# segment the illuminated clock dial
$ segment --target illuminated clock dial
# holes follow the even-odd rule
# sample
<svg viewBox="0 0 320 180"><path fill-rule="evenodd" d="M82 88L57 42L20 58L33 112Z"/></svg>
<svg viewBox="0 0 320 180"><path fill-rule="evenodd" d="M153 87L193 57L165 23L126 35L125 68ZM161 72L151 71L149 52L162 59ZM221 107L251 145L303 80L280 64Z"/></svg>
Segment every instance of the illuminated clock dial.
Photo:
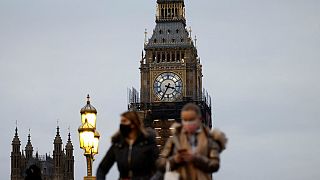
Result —
<svg viewBox="0 0 320 180"><path fill-rule="evenodd" d="M180 97L182 94L183 84L181 79L177 74L170 72L166 73L163 73L161 74L155 79L154 84L154 92L158 99L162 101L173 101Z"/></svg>

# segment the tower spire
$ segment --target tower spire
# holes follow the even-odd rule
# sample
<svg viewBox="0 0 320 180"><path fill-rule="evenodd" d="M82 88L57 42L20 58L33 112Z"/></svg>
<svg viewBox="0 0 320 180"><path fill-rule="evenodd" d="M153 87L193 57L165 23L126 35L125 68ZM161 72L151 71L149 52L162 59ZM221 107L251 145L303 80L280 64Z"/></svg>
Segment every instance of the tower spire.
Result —
<svg viewBox="0 0 320 180"><path fill-rule="evenodd" d="M27 159L28 159L32 158L33 152L33 147L31 143L31 135L30 130L29 128L28 139L27 144L25 148L26 158Z"/></svg>
<svg viewBox="0 0 320 180"><path fill-rule="evenodd" d="M16 123L15 134L13 139L12 142L11 160L11 179L19 179L20 177L21 171L20 166L21 168L21 153L20 148L21 144L19 139L18 134L17 121Z"/></svg>
<svg viewBox="0 0 320 180"><path fill-rule="evenodd" d="M56 130L56 135L54 139L54 148L53 152L54 170L55 174L54 175L54 179L62 179L62 175L63 170L62 169L62 165L63 159L62 159L64 155L62 147L62 140L60 136L60 129L58 124Z"/></svg>
<svg viewBox="0 0 320 180"><path fill-rule="evenodd" d="M60 133L60 129L58 124L57 126L56 130L57 129L56 133L59 137Z"/></svg>
<svg viewBox="0 0 320 180"><path fill-rule="evenodd" d="M14 145L17 146L18 145L20 149L20 142L18 134L18 129L16 125L14 137L12 143L13 147Z"/></svg>
<svg viewBox="0 0 320 180"><path fill-rule="evenodd" d="M56 132L56 136L54 140L54 144L62 144L62 140L60 136L60 129L59 125L57 125Z"/></svg>
<svg viewBox="0 0 320 180"><path fill-rule="evenodd" d="M18 135L18 130L17 126L18 126L17 120L16 119L16 124L15 133L15 137L19 136Z"/></svg>
<svg viewBox="0 0 320 180"><path fill-rule="evenodd" d="M15 132L15 137L18 137L18 129L16 125Z"/></svg>
<svg viewBox="0 0 320 180"><path fill-rule="evenodd" d="M70 125L68 128L68 142L71 142L71 138L70 129Z"/></svg>
<svg viewBox="0 0 320 180"><path fill-rule="evenodd" d="M74 167L74 163L73 148L72 141L71 143L70 127L68 129L68 140L65 147L66 155L66 159L65 163L68 165L65 167L69 168L67 169L67 173L66 175L68 178L66 179L74 179L74 175L73 171Z"/></svg>
<svg viewBox="0 0 320 180"><path fill-rule="evenodd" d="M30 127L29 129L28 132L29 130L28 135L28 143L31 143L31 138L30 131Z"/></svg>

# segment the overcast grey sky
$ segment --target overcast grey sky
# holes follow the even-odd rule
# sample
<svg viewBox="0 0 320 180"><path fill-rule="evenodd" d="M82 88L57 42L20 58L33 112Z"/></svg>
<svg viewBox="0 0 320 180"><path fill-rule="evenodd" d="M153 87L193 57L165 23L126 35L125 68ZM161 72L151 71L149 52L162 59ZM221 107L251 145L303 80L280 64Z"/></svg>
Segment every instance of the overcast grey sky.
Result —
<svg viewBox="0 0 320 180"><path fill-rule="evenodd" d="M320 113L319 109L320 99L320 0L186 0L187 23L198 37L198 51L204 67L204 85L214 98L214 124L227 134L230 141L227 149L222 155L222 167L215 176L217 180L271 180L314 180L320 178ZM135 86L139 89L139 62L143 45L144 31L146 27L150 35L154 26L155 0L129 0L123 1L89 0L0 0L0 80L1 138L0 171L4 179L9 179L11 143L14 133L15 121L18 120L19 134L23 149L26 145L28 129L31 128L32 145L42 154L52 152L57 118L59 120L63 142L66 143L68 126L71 127L72 140L75 147L75 179L82 179L86 172L85 160L82 151L78 147L77 129L80 124L80 108L85 105L86 94L90 93L93 105L98 109L98 119L97 126L102 135L101 140L100 152L94 163L94 171L110 145L110 136L117 130L120 113L126 110L126 97L127 87ZM115 167L107 178L112 180L117 179L118 174Z"/></svg>

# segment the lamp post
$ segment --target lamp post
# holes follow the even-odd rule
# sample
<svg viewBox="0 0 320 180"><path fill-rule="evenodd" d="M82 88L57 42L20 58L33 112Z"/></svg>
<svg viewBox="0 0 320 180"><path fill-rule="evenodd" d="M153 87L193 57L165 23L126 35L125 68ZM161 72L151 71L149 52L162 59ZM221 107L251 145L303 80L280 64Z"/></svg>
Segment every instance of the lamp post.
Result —
<svg viewBox="0 0 320 180"><path fill-rule="evenodd" d="M97 179L92 175L92 164L94 160L94 156L99 153L98 152L99 142L100 135L96 129L96 123L97 111L90 103L90 97L88 94L87 99L87 104L80 110L81 118L82 125L80 126L78 130L79 134L80 148L84 150L84 156L86 157L87 165L87 176L84 177L84 180L93 180Z"/></svg>

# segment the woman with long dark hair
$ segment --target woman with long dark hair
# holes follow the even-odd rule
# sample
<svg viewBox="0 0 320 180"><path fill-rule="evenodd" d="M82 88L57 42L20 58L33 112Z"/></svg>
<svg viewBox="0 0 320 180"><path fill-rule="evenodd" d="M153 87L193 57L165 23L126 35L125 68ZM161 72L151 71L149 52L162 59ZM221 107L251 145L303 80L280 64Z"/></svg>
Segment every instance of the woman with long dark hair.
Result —
<svg viewBox="0 0 320 180"><path fill-rule="evenodd" d="M131 111L129 111L122 114L120 124L119 130L112 138L112 144L110 148L98 167L97 174L97 180L105 180L105 177L115 162L116 162L120 175L120 180L149 180L152 176L156 168L155 163L158 157L159 151L156 144L155 139L155 134L153 131L145 129L142 122L139 118L138 113Z"/></svg>

